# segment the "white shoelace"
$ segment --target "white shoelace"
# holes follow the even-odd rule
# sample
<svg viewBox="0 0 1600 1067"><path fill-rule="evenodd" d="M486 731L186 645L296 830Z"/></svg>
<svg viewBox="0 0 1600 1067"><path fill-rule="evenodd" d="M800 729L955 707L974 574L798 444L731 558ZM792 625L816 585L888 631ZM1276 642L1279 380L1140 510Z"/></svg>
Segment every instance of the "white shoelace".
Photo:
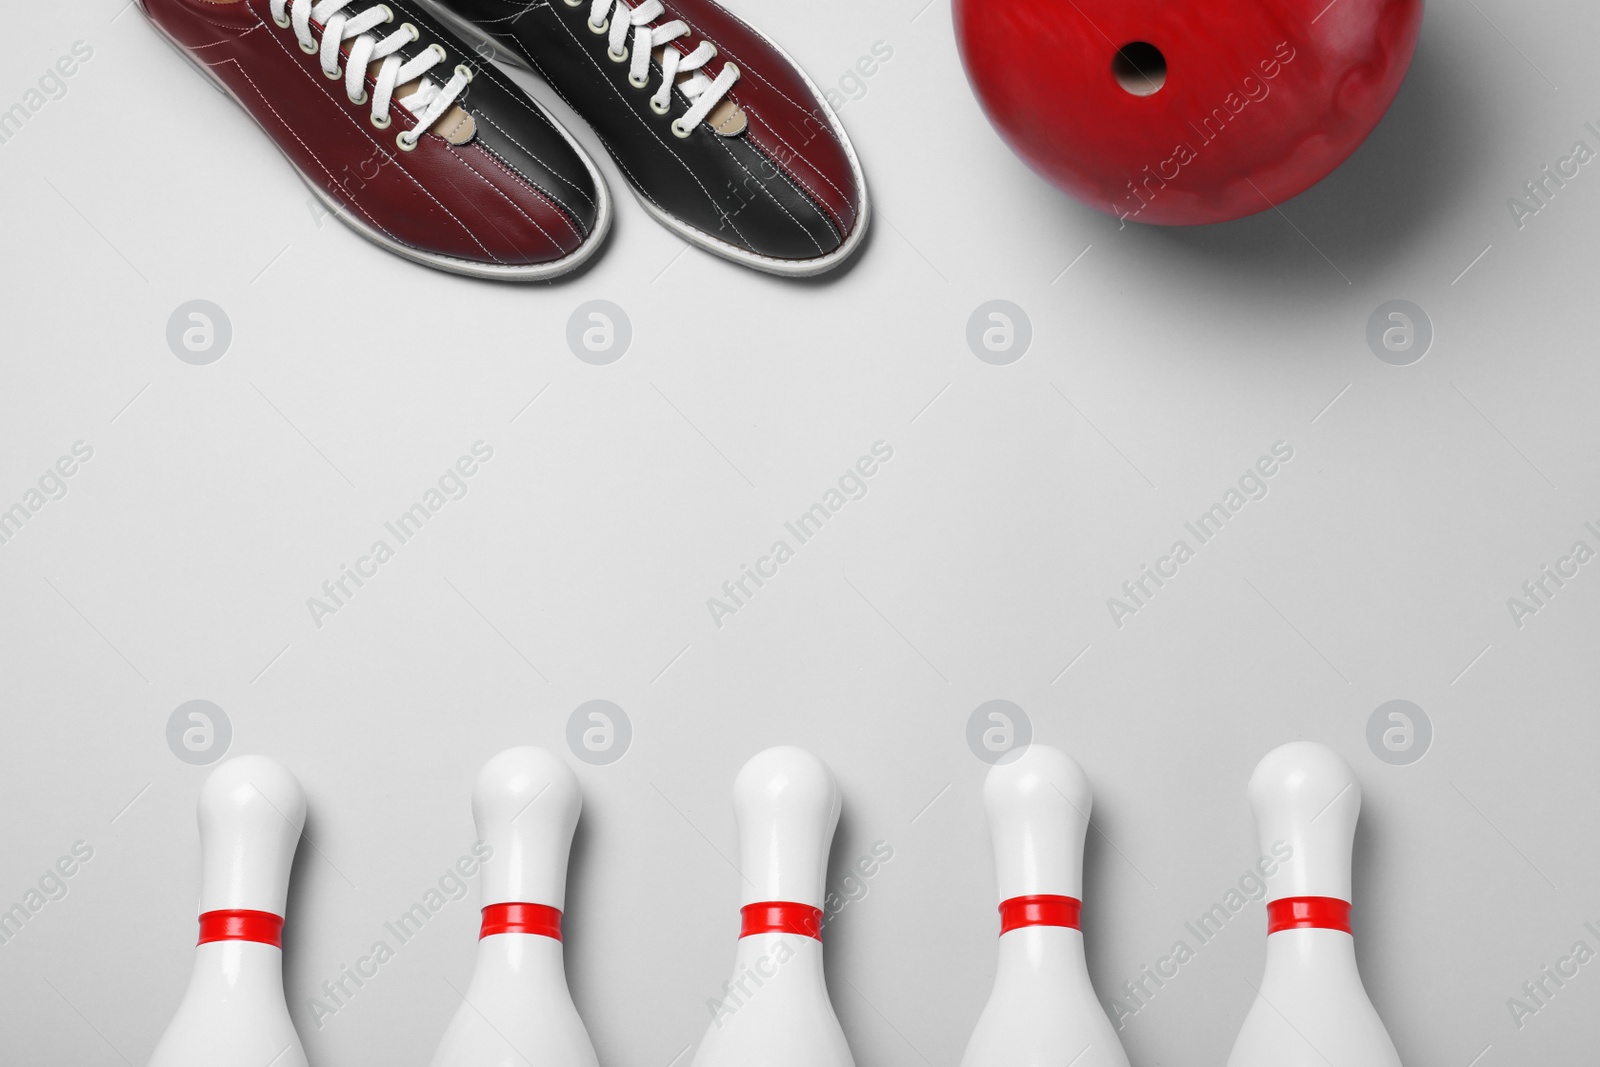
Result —
<svg viewBox="0 0 1600 1067"><path fill-rule="evenodd" d="M687 23L677 18L655 27L649 25L666 12L660 0L646 0L634 9L623 0L592 0L588 24L595 33L609 32L609 56L618 63L629 57L626 50L628 30L634 31L629 76L630 84L639 89L646 86L652 53L679 38L691 35ZM661 115L668 111L673 87L680 76L689 75L679 86L691 102L691 107L672 124L674 134L684 138L723 100L741 73L730 61L713 80L701 68L718 54L712 43L703 40L686 55L673 47L664 47L661 85L649 99L654 110Z"/></svg>
<svg viewBox="0 0 1600 1067"><path fill-rule="evenodd" d="M397 54L401 48L421 38L419 30L409 22L379 40L371 31L394 20L394 12L384 3L369 7L352 16L341 13L356 0L270 0L270 11L279 27L292 27L303 51L319 55L323 73L331 79L340 77L341 46L351 40L349 58L343 75L348 99L359 106L368 102L364 82L371 62L382 60L371 99L371 122L380 129L390 126L390 104L397 87L418 79L418 88L398 101L417 117L414 130L400 132L397 139L401 149L412 150L422 134L457 101L472 79L471 69L458 64L452 78L441 87L423 74L449 58L443 47L436 43L407 61ZM313 35L312 20L323 25L320 46Z"/></svg>

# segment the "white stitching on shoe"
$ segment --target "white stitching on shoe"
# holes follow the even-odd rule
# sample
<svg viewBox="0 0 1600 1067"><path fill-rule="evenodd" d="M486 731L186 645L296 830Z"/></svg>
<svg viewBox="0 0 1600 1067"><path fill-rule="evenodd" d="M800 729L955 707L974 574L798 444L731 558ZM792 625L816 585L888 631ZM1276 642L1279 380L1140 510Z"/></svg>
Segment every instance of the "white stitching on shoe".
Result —
<svg viewBox="0 0 1600 1067"><path fill-rule="evenodd" d="M556 170L548 165L540 156L521 144L517 139L508 133L503 127L487 114L481 114L480 117L519 149L536 161L547 171L578 194L593 208L594 199L578 185L563 176Z"/></svg>
<svg viewBox="0 0 1600 1067"><path fill-rule="evenodd" d="M485 255L499 263L504 263L481 242L473 231L408 170L399 164L398 159L374 139L363 125L355 120L328 90L326 80L312 77L295 55L289 52L278 34L268 34L269 39L275 42L289 57L293 68L299 71L335 103L337 112L344 116L358 132L393 164L448 216L457 223L470 239L480 247Z"/></svg>
<svg viewBox="0 0 1600 1067"><path fill-rule="evenodd" d="M487 186L497 193L540 232L553 248L559 257L568 254L566 249L536 220L531 217L504 192L492 183L488 177L474 167L457 151L453 149L449 154L474 173ZM491 225L514 249L517 245L510 237L502 232L489 220Z"/></svg>
<svg viewBox="0 0 1600 1067"><path fill-rule="evenodd" d="M521 42L513 38L512 43L528 63L533 71L545 80L561 99L576 111L576 105L562 90L551 81L543 68ZM659 208L666 210L639 182L624 162L613 154L611 158L623 171L634 188Z"/></svg>
<svg viewBox="0 0 1600 1067"><path fill-rule="evenodd" d="M794 151L794 147L782 138L782 134L773 129L773 124L753 112L746 113L754 116L762 125L763 130L769 130L781 145L789 149L789 158L781 162L752 138L750 142L756 151L772 160L774 165L793 182L804 189L806 195L826 218L830 228L838 233L838 227L845 226L846 231L856 224L856 211L850 204L850 200L834 182L827 181L827 175L810 163L806 163L806 168L833 187L835 192L845 199L846 214L851 218L847 223L842 218L835 222L834 215L822 200L822 195L807 183L798 170L790 170L790 163L806 158ZM840 241L846 235L840 234Z"/></svg>
<svg viewBox="0 0 1600 1067"><path fill-rule="evenodd" d="M233 36L227 40L219 40L196 45L185 45L181 46L192 52L197 52L201 49L220 46L240 40L259 29L263 28L265 24L258 21L256 24L243 32ZM232 31L236 27L223 25L207 18L206 21L221 29Z"/></svg>
<svg viewBox="0 0 1600 1067"><path fill-rule="evenodd" d="M495 166L503 171L516 184L524 188L544 203L548 205L580 242L585 238L586 234L569 215L567 211L546 192L527 180L513 169L501 156L486 145L478 143L475 147L487 157Z"/></svg>
<svg viewBox="0 0 1600 1067"><path fill-rule="evenodd" d="M232 58L223 61L233 64L282 127L300 143L310 157L323 171L330 183L330 196L333 189L349 194L316 153L299 136L287 122L240 64ZM367 217L374 227L386 236L400 244L409 246L409 242L404 241L387 229L368 209L352 196L349 201L350 205Z"/></svg>
<svg viewBox="0 0 1600 1067"><path fill-rule="evenodd" d="M810 230L791 213L761 179L755 177L737 156L733 152L731 147L721 138L717 138L716 142L723 147L734 161L771 199L775 206L801 230L817 249L819 255L825 255L826 251ZM782 168L773 161L773 169L787 181L787 176ZM798 195L804 196L799 189L794 189ZM793 182L788 183L794 188Z"/></svg>
<svg viewBox="0 0 1600 1067"><path fill-rule="evenodd" d="M850 195L836 184L819 168L790 144L773 123L767 121L763 115L758 115L762 125L797 158L806 160L812 171L834 190L845 202L845 207L851 214L852 223L855 215L855 208L850 202ZM843 145L830 127L828 132L835 145L843 150ZM807 112L808 117L817 118L816 114Z"/></svg>
<svg viewBox="0 0 1600 1067"><path fill-rule="evenodd" d="M214 65L195 55L195 61L211 68L225 64L231 64L245 80L278 122L301 146L328 178L330 196L333 189L344 190L336 178L319 157L282 116L240 63L236 59L229 57ZM398 244L414 247L391 232L361 204L352 198L349 205L368 219L374 228ZM257 29L265 28L258 16L256 24L233 39L241 39ZM230 31L235 28L207 19L213 25ZM212 44L227 43L219 41Z"/></svg>
<svg viewBox="0 0 1600 1067"><path fill-rule="evenodd" d="M540 7L550 7L548 2L522 3L518 0L500 0L500 2L511 4L517 8L516 14L491 19L487 18L481 19L475 18L471 21L482 23L493 22L511 22L515 21L528 12Z"/></svg>

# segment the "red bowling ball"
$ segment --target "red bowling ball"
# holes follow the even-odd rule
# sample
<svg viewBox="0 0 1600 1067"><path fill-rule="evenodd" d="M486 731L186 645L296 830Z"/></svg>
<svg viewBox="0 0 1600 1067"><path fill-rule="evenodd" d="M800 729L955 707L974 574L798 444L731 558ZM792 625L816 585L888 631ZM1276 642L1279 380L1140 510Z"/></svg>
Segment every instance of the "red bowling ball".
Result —
<svg viewBox="0 0 1600 1067"><path fill-rule="evenodd" d="M1343 162L1371 132L1393 101L1414 53L1424 10L1420 0L954 0L955 26L968 77L991 120L1023 159L1076 199L1122 220L1168 225L1221 222L1266 210L1307 189Z"/></svg>

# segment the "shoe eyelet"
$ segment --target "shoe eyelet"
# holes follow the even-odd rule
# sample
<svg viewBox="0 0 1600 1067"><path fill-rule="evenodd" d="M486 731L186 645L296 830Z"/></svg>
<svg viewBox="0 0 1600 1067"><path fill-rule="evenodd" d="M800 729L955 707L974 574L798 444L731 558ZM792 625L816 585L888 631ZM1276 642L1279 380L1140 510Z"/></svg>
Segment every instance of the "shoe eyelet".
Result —
<svg viewBox="0 0 1600 1067"><path fill-rule="evenodd" d="M648 82L648 75L642 76L636 80L631 72L628 76L629 84L635 88L644 89Z"/></svg>
<svg viewBox="0 0 1600 1067"><path fill-rule="evenodd" d="M370 95L363 89L359 97L350 100L351 104L358 107L366 105L370 102Z"/></svg>
<svg viewBox="0 0 1600 1067"><path fill-rule="evenodd" d="M582 7L584 0L564 0L566 6L574 8Z"/></svg>
<svg viewBox="0 0 1600 1067"><path fill-rule="evenodd" d="M414 151L417 146L419 138L408 138L407 131L401 131L396 138L397 143L401 150L407 152Z"/></svg>
<svg viewBox="0 0 1600 1067"><path fill-rule="evenodd" d="M668 113L670 109L670 102L663 104L658 104L657 100L653 95L650 99L650 106L653 112L658 115L664 115Z"/></svg>
<svg viewBox="0 0 1600 1067"><path fill-rule="evenodd" d="M619 63L626 62L629 58L629 52L626 47L620 52L614 52L608 46L607 55L612 61Z"/></svg>
<svg viewBox="0 0 1600 1067"><path fill-rule="evenodd" d="M378 9L384 12L385 16L385 23L392 23L395 18L393 10L386 4L380 4Z"/></svg>
<svg viewBox="0 0 1600 1067"><path fill-rule="evenodd" d="M322 71L327 79L335 81L340 80L344 77L343 72L336 68L331 71L324 68Z"/></svg>
<svg viewBox="0 0 1600 1067"><path fill-rule="evenodd" d="M280 28L288 29L292 23L290 18L287 14L280 20L276 15L273 18L274 23Z"/></svg>
<svg viewBox="0 0 1600 1067"><path fill-rule="evenodd" d="M386 115L381 117L375 114L370 117L371 125L377 129L383 130L389 128L392 122L391 116Z"/></svg>
<svg viewBox="0 0 1600 1067"><path fill-rule="evenodd" d="M714 43L705 40L703 43L709 46L711 50L709 58L716 58L720 53Z"/></svg>
<svg viewBox="0 0 1600 1067"><path fill-rule="evenodd" d="M407 22L401 24L400 32L406 33L413 42L420 40L420 30L413 24Z"/></svg>
<svg viewBox="0 0 1600 1067"><path fill-rule="evenodd" d="M472 82L475 76L474 71L465 64L457 64L455 68L455 73L464 77L469 84Z"/></svg>
<svg viewBox="0 0 1600 1067"><path fill-rule="evenodd" d="M587 23L589 29L594 33L598 35L605 34L609 29L610 21L609 16L597 25L591 21Z"/></svg>
<svg viewBox="0 0 1600 1067"><path fill-rule="evenodd" d="M306 42L299 42L302 52L309 55L316 55L320 50L320 46L316 41Z"/></svg>
<svg viewBox="0 0 1600 1067"><path fill-rule="evenodd" d="M447 61L448 53L441 44L435 42L430 45L428 50L437 56L440 62Z"/></svg>
<svg viewBox="0 0 1600 1067"><path fill-rule="evenodd" d="M680 119L675 119L671 124L671 130L674 135L681 139L685 139L689 137L693 131L683 126Z"/></svg>

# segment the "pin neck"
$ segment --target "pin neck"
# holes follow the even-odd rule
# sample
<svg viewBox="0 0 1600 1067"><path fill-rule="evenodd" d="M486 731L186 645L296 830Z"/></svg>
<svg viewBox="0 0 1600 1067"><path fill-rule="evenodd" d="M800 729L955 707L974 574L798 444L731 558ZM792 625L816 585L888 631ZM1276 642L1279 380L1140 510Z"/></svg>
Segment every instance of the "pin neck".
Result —
<svg viewBox="0 0 1600 1067"><path fill-rule="evenodd" d="M1036 894L1009 898L999 905L1002 935L1018 928L1033 926L1051 926L1080 929L1081 901L1070 896L1047 894Z"/></svg>
<svg viewBox="0 0 1600 1067"><path fill-rule="evenodd" d="M1269 935L1285 930L1298 929L1331 929L1351 933L1351 903L1337 898L1317 896L1284 898L1268 901L1267 910Z"/></svg>
<svg viewBox="0 0 1600 1067"><path fill-rule="evenodd" d="M764 933L781 933L802 935L821 941L822 909L809 905L791 902L759 902L746 905L741 908L741 938Z"/></svg>
<svg viewBox="0 0 1600 1067"><path fill-rule="evenodd" d="M561 928L562 911L546 905L516 902L505 902L487 905L482 910L482 924L480 930L480 940L493 935L514 933L539 935L562 941Z"/></svg>
<svg viewBox="0 0 1600 1067"><path fill-rule="evenodd" d="M205 912L199 916L199 945L219 941L237 940L257 942L281 948L284 919L279 915L257 910L234 909Z"/></svg>

